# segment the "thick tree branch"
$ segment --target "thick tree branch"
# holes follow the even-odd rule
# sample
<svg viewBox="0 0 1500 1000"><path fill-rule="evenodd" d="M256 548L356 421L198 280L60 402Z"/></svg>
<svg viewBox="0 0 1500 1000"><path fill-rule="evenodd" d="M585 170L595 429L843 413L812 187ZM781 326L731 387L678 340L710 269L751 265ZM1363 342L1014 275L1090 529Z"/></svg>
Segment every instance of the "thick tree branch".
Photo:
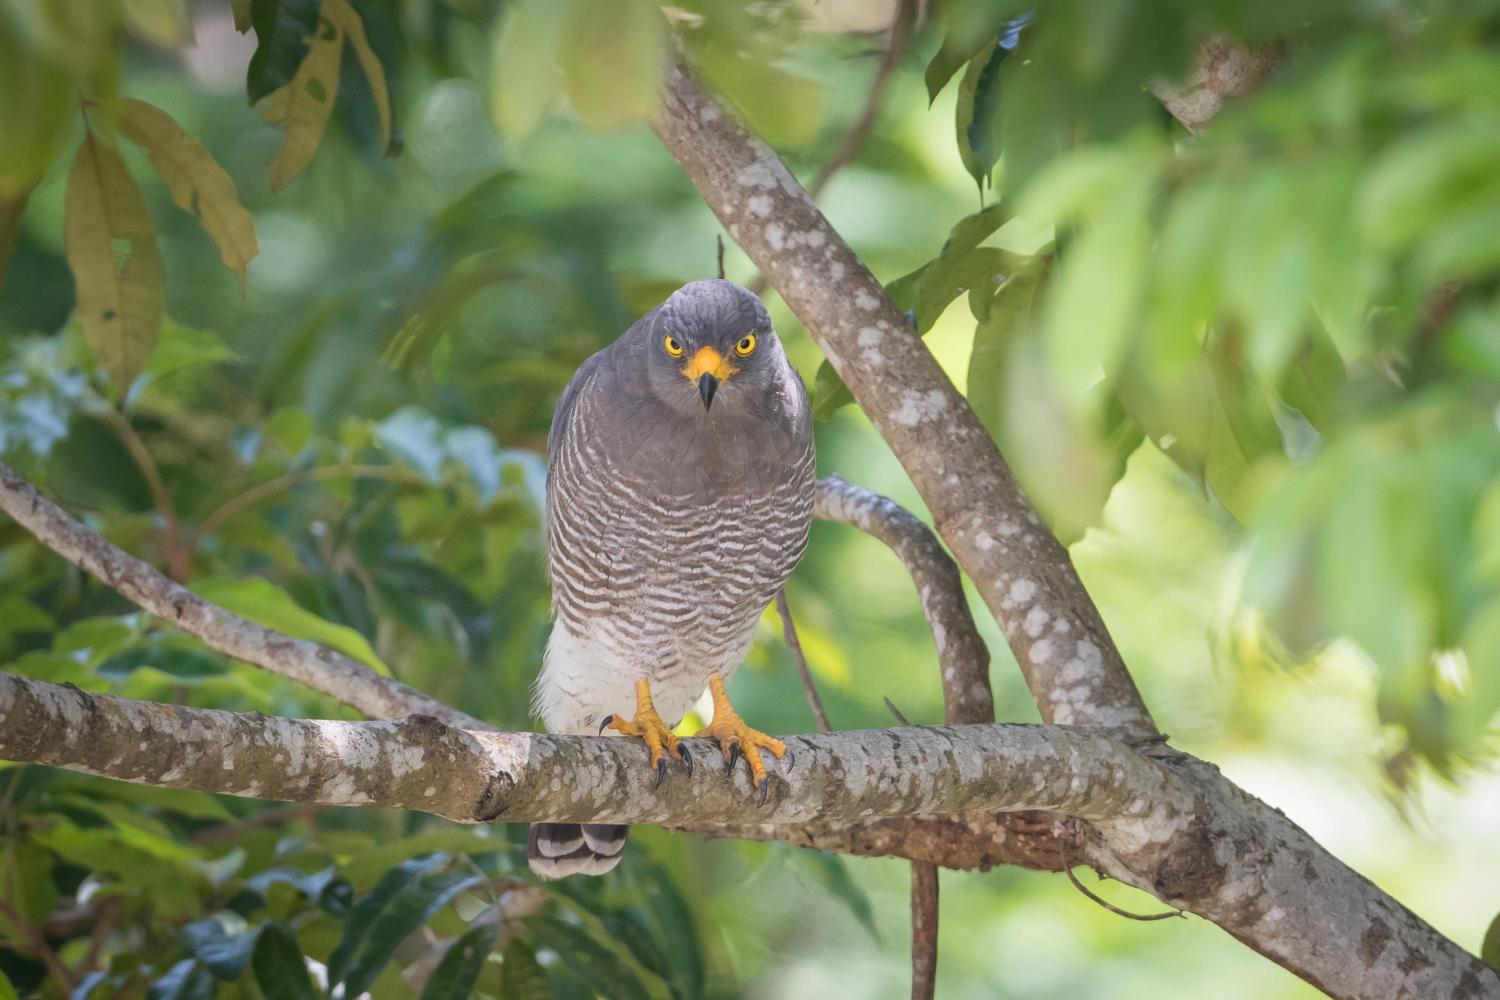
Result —
<svg viewBox="0 0 1500 1000"><path fill-rule="evenodd" d="M730 779L717 767L674 772L658 787L643 745L634 740L458 729L424 715L372 723L282 718L135 701L0 673L0 759L46 764L140 783L322 805L380 805L426 812L462 822L555 820L564 822L796 824L985 809L1049 809L1098 820L1135 810L1144 822L1154 808L1171 815L1191 806L1191 792L1168 769L1103 735L1060 727L1021 725L916 727L787 737L796 761L789 773L774 773L768 803L760 805L742 768ZM714 755L710 742L692 746L701 760Z"/></svg>
<svg viewBox="0 0 1500 1000"><path fill-rule="evenodd" d="M417 713L435 716L455 725L479 729L486 725L350 658L310 642L294 639L245 619L199 597L144 562L129 555L67 515L11 467L0 462L0 507L48 547L77 567L104 582L144 610L227 655L296 680L370 716L382 719Z"/></svg>
<svg viewBox="0 0 1500 1000"><path fill-rule="evenodd" d="M931 511L939 532L1004 628L1044 719L1054 722L1106 726L1136 740L1156 738L1156 729L1065 549L1041 523L982 424L882 288L771 150L744 130L680 68L672 68L654 130L730 232L800 318L904 466Z"/></svg>

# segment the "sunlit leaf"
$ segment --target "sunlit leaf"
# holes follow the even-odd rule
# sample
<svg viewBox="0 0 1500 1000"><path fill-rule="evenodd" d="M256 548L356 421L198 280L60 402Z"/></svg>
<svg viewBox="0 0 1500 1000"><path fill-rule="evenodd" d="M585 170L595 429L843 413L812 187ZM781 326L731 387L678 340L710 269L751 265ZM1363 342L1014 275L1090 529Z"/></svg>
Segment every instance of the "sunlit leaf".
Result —
<svg viewBox="0 0 1500 1000"><path fill-rule="evenodd" d="M529 136L544 119L560 88L562 78L559 63L564 32L571 15L572 0L517 0L503 7L493 34L489 91L489 104L492 117L501 136L518 139Z"/></svg>
<svg viewBox="0 0 1500 1000"><path fill-rule="evenodd" d="M285 592L264 578L250 576L242 579L215 577L194 581L194 591L204 598L265 626L299 638L325 645L364 663L381 673L389 675L389 669L380 659L365 637L350 627L329 621L301 607Z"/></svg>
<svg viewBox="0 0 1500 1000"><path fill-rule="evenodd" d="M252 11L252 0L230 0L235 29L242 34L251 30L253 26Z"/></svg>
<svg viewBox="0 0 1500 1000"><path fill-rule="evenodd" d="M238 277L243 294L249 262L260 253L253 218L240 202L233 181L202 144L184 131L166 112L142 101L127 99L119 102L119 125L124 135L147 150L151 161L168 185L174 201L183 210L196 215L219 249L223 263Z"/></svg>
<svg viewBox="0 0 1500 1000"><path fill-rule="evenodd" d="M183 0L121 0L127 23L135 34L153 44L169 48L179 48L191 39L191 24Z"/></svg>
<svg viewBox="0 0 1500 1000"><path fill-rule="evenodd" d="M371 90L381 128L384 147L388 156L396 152L392 109L384 68L369 43L361 17L347 0L325 0L322 14L342 30L354 52Z"/></svg>
<svg viewBox="0 0 1500 1000"><path fill-rule="evenodd" d="M332 112L339 84L341 55L344 41L344 32L329 19L320 17L305 57L292 78L284 87L269 95L259 109L268 123L285 127L281 151L268 165L272 193L277 193L300 174L310 163L322 139Z"/></svg>
<svg viewBox="0 0 1500 1000"><path fill-rule="evenodd" d="M87 131L69 172L66 197L65 238L67 257L77 292L77 314L89 342L117 392L123 393L147 362L159 336L165 301L163 264L156 245L156 230L140 191L117 152Z"/></svg>

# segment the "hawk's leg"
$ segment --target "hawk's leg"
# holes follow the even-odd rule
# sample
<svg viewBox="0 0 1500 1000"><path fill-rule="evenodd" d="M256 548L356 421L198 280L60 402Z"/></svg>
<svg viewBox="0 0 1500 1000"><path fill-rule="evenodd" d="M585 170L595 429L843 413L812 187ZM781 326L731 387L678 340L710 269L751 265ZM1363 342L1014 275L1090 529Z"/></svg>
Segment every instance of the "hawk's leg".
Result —
<svg viewBox="0 0 1500 1000"><path fill-rule="evenodd" d="M767 773L759 751L764 748L780 761L787 752L784 742L748 726L731 705L722 679L717 674L709 678L709 689L714 707L713 721L696 736L710 736L718 742L729 770L732 770L737 757L742 754L750 771L752 785L764 803L768 792Z"/></svg>
<svg viewBox="0 0 1500 1000"><path fill-rule="evenodd" d="M656 770L658 785L663 780L666 770L666 754L684 763L691 775L692 763L690 752L659 715L654 707L647 680L641 679L636 682L637 705L633 721L614 715L606 716L600 726L600 732L609 728L628 736L634 736L642 739L650 752L650 764Z"/></svg>

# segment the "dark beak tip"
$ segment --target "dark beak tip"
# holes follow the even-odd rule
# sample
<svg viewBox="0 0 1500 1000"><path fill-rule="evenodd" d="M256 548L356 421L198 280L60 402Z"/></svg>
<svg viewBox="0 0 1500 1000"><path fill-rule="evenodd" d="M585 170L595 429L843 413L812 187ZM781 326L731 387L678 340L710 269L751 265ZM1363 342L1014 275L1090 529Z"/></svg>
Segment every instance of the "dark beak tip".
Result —
<svg viewBox="0 0 1500 1000"><path fill-rule="evenodd" d="M719 379L711 374L702 374L697 381L698 389L706 411L709 410L720 383Z"/></svg>

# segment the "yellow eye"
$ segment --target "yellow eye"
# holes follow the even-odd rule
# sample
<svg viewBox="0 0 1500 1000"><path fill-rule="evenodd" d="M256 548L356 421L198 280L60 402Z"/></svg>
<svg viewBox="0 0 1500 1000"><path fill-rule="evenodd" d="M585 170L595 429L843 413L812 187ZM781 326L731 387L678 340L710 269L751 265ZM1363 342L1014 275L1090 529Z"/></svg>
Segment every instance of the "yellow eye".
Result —
<svg viewBox="0 0 1500 1000"><path fill-rule="evenodd" d="M668 334L664 338L663 345L666 352L670 357L677 358L683 357L684 349L673 335Z"/></svg>
<svg viewBox="0 0 1500 1000"><path fill-rule="evenodd" d="M753 332L746 335L738 341L735 347L736 353L741 356L747 356L755 350L757 339Z"/></svg>

